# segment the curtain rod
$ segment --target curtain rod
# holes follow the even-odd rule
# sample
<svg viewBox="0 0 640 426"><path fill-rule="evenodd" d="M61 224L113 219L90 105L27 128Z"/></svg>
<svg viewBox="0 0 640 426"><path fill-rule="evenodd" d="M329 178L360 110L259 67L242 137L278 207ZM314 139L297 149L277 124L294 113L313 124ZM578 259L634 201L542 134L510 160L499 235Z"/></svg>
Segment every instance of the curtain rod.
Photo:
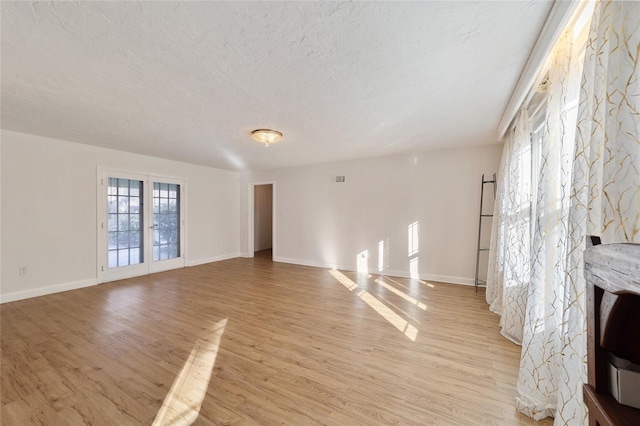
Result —
<svg viewBox="0 0 640 426"><path fill-rule="evenodd" d="M500 121L498 128L498 140L501 140L509 127L518 110L529 93L537 78L548 56L570 20L580 3L580 0L572 0L568 1L556 0L548 16L537 40L518 81Z"/></svg>

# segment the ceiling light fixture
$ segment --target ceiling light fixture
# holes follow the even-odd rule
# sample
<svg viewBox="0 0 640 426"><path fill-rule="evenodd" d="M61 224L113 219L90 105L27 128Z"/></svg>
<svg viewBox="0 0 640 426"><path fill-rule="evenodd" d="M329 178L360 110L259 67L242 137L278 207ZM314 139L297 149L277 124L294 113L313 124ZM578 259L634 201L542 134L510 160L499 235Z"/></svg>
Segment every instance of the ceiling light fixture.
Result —
<svg viewBox="0 0 640 426"><path fill-rule="evenodd" d="M267 147L271 144L275 143L281 140L282 136L282 133L278 131L267 129L258 129L251 132L252 138L259 142L264 143Z"/></svg>

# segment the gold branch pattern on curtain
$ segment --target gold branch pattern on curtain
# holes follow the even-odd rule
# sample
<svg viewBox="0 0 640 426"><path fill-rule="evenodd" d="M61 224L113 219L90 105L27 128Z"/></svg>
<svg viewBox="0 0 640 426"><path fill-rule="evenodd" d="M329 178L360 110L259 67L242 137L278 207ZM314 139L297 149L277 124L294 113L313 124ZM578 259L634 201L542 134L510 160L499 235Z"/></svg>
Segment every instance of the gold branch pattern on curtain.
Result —
<svg viewBox="0 0 640 426"><path fill-rule="evenodd" d="M490 251L498 254L489 258L486 298L491 310L501 316L500 321L501 333L514 343L521 344L528 287L530 279L530 227L531 223L530 198L531 158L530 127L529 116L526 108L522 108L517 115L514 131L509 131L503 150L501 165L497 178L497 194L495 202Z"/></svg>
<svg viewBox="0 0 640 426"><path fill-rule="evenodd" d="M587 235L600 235L604 243L629 242L640 244L640 2L601 2L595 8L585 54L572 174L572 187L569 226L570 241L566 282L564 296L566 307L563 313L563 330L562 355L555 425L586 424L586 415L582 399L582 385L586 378L586 283L584 278L583 257Z"/></svg>
<svg viewBox="0 0 640 426"><path fill-rule="evenodd" d="M517 386L518 392L517 401L518 411L537 419L555 415L560 364L560 351L562 343L562 312L567 307L563 295L566 266L566 252L568 241L568 221L570 201L571 171L577 116L577 101L579 94L581 69L579 41L575 43L570 29L560 40L554 52L549 73L549 83L546 95L545 134L540 150L540 166L537 188L532 244L531 271L524 328L519 376Z"/></svg>
<svg viewBox="0 0 640 426"><path fill-rule="evenodd" d="M518 328L515 322L503 318L513 312L526 312L521 331L522 349L518 385L517 407L520 411L537 419L554 415L556 425L586 425L587 413L582 398L582 385L586 380L586 284L582 267L587 235L600 235L604 243L640 241L640 2L592 2L591 24L587 31L567 30L552 53L546 101L546 131L541 145L537 187L532 210L527 213L533 222L530 253L527 259L519 259L515 268L511 260L522 252L523 242L504 237L514 228L510 220L522 212L510 198L521 178L509 163L519 148L514 135L508 136L501 166L502 181L496 202L498 223L494 225L487 294L491 309L500 314L503 333L517 342L518 330L506 332L506 328ZM507 286L526 288L525 297L508 297ZM520 114L516 126L523 128ZM519 269L530 267L529 275Z"/></svg>

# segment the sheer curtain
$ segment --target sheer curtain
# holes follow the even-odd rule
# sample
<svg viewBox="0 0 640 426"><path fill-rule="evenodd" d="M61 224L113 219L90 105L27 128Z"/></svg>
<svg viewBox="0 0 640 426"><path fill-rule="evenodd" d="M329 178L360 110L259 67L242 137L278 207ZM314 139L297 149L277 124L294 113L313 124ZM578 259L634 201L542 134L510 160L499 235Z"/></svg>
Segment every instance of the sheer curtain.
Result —
<svg viewBox="0 0 640 426"><path fill-rule="evenodd" d="M496 224L492 236L492 256L488 280L487 297L492 309L504 316L514 312L526 312L522 330L522 349L518 383L517 407L520 411L537 419L555 415L555 425L586 425L586 409L582 401L582 384L586 378L586 285L583 274L583 255L587 234L601 235L604 243L640 241L640 2L596 2L592 15L590 31L583 31L584 43L571 28L565 33L552 54L546 98L546 130L541 148L534 211L529 213L533 224L529 257L515 266L510 262L512 240L506 237L512 226L509 218L522 212L510 202L510 193L518 179L509 163L518 147L512 135L507 138L501 171L504 188L498 192ZM526 288L526 297L507 298L507 288ZM500 319L503 327L510 322ZM531 273L522 272L528 265ZM517 331L509 331L510 335L517 336Z"/></svg>
<svg viewBox="0 0 640 426"><path fill-rule="evenodd" d="M526 108L522 108L518 113L513 130L509 131L504 146L500 169L497 178L497 187L490 250L498 255L489 258L486 298L491 310L501 316L500 325L502 334L515 343L521 344L530 273L530 196L531 158L530 125L529 116Z"/></svg>
<svg viewBox="0 0 640 426"><path fill-rule="evenodd" d="M519 411L536 419L555 415L563 333L562 321L567 302L563 297L567 264L568 224L570 201L571 172L577 117L577 102L580 86L581 64L580 43L573 40L573 33L570 29L560 40L553 54L546 96L546 131L540 150L540 168L538 178L532 244L531 273L523 335L520 369L517 387L518 391L517 404Z"/></svg>
<svg viewBox="0 0 640 426"><path fill-rule="evenodd" d="M627 242L640 243L640 10L640 2L599 2L595 9L585 55L572 174L571 205L569 215L569 230L568 265L564 292L565 306L563 313L563 335L557 411L555 425L586 424L584 407L581 396L582 384L586 379L586 284L584 279L583 262L586 235L600 235L604 243Z"/></svg>

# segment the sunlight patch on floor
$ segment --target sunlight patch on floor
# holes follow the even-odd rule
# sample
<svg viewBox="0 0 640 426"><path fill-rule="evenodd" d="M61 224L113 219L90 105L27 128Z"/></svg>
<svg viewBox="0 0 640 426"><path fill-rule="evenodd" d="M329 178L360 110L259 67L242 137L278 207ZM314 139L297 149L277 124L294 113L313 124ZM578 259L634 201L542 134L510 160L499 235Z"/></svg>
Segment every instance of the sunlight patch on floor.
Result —
<svg viewBox="0 0 640 426"><path fill-rule="evenodd" d="M356 294L360 298L379 314L411 340L415 342L418 332L417 328L404 319L383 303L372 295L367 291L363 289ZM358 288L357 284L339 271L334 269L328 271L334 278L348 289L352 291ZM420 303L414 299L407 296L415 302L411 302L416 304ZM426 306L424 308L426 311Z"/></svg>
<svg viewBox="0 0 640 426"><path fill-rule="evenodd" d="M419 308L426 311L427 307L424 303L420 302L414 298L400 291L394 287L390 285L379 279L376 279L375 282L379 284L388 290L401 297L407 301L415 305Z"/></svg>
<svg viewBox="0 0 640 426"><path fill-rule="evenodd" d="M355 282L354 282L339 271L337 270L329 270L329 272L336 280L342 284L348 289L352 292L357 286Z"/></svg>
<svg viewBox="0 0 640 426"><path fill-rule="evenodd" d="M197 419L207 391L218 350L228 319L226 318L211 325L207 334L196 342L188 358L181 371L174 381L170 390L166 396L162 406L158 412L152 426L179 425L192 425Z"/></svg>
<svg viewBox="0 0 640 426"><path fill-rule="evenodd" d="M418 333L417 328L401 317L383 303L381 302L364 289L357 295L379 314L411 340L415 342Z"/></svg>

